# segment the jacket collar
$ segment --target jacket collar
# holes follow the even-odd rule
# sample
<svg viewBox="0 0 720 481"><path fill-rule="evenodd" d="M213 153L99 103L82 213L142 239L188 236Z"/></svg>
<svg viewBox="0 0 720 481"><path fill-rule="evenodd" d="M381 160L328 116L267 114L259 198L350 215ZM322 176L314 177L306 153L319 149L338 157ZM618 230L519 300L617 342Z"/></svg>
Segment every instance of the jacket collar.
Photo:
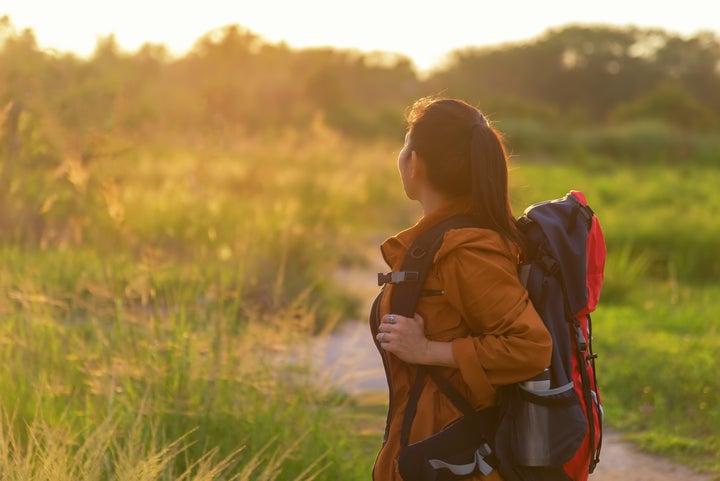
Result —
<svg viewBox="0 0 720 481"><path fill-rule="evenodd" d="M438 209L421 217L415 225L385 240L381 246L381 252L388 266L394 269L399 267L405 254L415 239L423 232L442 220L451 216L458 214L463 214L471 212L471 202L469 198L462 197L460 198L452 199Z"/></svg>

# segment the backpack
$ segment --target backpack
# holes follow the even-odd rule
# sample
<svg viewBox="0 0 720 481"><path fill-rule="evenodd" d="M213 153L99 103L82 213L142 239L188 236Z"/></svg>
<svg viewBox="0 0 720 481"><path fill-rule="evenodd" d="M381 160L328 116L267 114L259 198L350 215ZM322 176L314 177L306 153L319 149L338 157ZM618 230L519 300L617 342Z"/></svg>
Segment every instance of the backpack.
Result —
<svg viewBox="0 0 720 481"><path fill-rule="evenodd" d="M432 458L428 461L438 472L426 479L462 479L451 475L479 468L489 468L483 459L490 461L491 468L497 468L506 481L586 481L598 462L601 448L603 412L595 373L595 355L592 349L592 328L590 315L598 304L603 277L606 250L603 234L598 220L581 191L571 191L563 197L530 205L518 219L518 225L525 238L524 254L519 274L533 304L552 336L553 347L550 367L534 379L500 388L491 429L485 428L477 443L480 448L471 455L470 464L454 464ZM378 285L394 284L391 306L392 312L412 317L427 274L447 230L478 225L470 217L461 215L448 218L420 234L406 254L400 271L378 275ZM403 437L406 441L425 376L429 374L444 394L469 418L468 402L429 366L419 366L409 398L403 422ZM371 328L376 335L380 292L371 310ZM446 437L438 444L449 445ZM486 454L477 458L481 449ZM413 465L425 462L413 460Z"/></svg>

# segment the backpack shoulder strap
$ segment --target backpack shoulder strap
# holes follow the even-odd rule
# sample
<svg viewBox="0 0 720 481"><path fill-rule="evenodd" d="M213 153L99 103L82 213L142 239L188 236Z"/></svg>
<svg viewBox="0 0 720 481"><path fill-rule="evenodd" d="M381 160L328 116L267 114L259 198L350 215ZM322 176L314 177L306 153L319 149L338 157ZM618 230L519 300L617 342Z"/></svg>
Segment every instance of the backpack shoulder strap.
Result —
<svg viewBox="0 0 720 481"><path fill-rule="evenodd" d="M394 285L391 300L391 312L413 318L425 279L433 263L435 254L442 243L445 233L449 230L459 228L476 226L477 222L469 216L459 215L447 218L434 225L419 235L410 247L403 260L400 271L378 275L378 285L389 283Z"/></svg>
<svg viewBox="0 0 720 481"><path fill-rule="evenodd" d="M391 312L408 317L413 317L421 294L425 279L432 266L436 252L440 248L446 232L452 229L477 226L477 222L471 217L464 214L447 218L439 222L420 234L411 245L403 260L400 271L378 275L378 285L393 284L391 300ZM425 366L418 366L405 411L401 432L401 445L405 446L408 442L410 429L415 415L418 401L423 388L427 372L429 368ZM429 369L441 389L463 413L472 413L473 409L448 383Z"/></svg>

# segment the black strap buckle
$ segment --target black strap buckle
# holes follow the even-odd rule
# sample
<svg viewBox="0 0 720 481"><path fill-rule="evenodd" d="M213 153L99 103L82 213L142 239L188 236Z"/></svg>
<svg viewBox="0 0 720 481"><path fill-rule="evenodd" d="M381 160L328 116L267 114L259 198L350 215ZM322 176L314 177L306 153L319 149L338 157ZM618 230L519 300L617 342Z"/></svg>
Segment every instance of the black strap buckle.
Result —
<svg viewBox="0 0 720 481"><path fill-rule="evenodd" d="M419 273L415 271L400 271L398 272L391 272L386 274L378 273L378 286L381 286L385 284L397 284L405 282L413 282L419 280Z"/></svg>

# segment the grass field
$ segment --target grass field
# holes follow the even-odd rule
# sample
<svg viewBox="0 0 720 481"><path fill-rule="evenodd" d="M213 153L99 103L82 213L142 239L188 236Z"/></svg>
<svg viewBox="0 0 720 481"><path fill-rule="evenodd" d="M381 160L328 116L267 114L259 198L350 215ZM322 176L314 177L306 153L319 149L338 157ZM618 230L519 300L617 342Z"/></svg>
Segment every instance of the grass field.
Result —
<svg viewBox="0 0 720 481"><path fill-rule="evenodd" d="M3 413L0 425L0 471L5 479L62 480L308 480L366 480L380 442L384 400L351 398L331 387L318 387L304 363L291 360L292 346L362 309L331 275L335 268L363 262L368 246L415 221L417 207L404 199L394 167L398 145L385 143L356 144L319 127L311 134L240 140L230 145L207 143L172 149L163 144L132 149L121 158L86 164L70 161L64 169L24 166L5 197L0 272L0 354L4 367L0 379ZM715 318L720 309L720 222L714 217L720 206L720 168L709 165L629 165L571 156L555 163L518 156L511 174L514 205L518 213L530 203L564 195L570 189L583 190L600 218L608 243L608 262L601 306L593 319L600 382L609 425L628 432L645 448L720 474L720 382L718 378L720 334Z"/></svg>

